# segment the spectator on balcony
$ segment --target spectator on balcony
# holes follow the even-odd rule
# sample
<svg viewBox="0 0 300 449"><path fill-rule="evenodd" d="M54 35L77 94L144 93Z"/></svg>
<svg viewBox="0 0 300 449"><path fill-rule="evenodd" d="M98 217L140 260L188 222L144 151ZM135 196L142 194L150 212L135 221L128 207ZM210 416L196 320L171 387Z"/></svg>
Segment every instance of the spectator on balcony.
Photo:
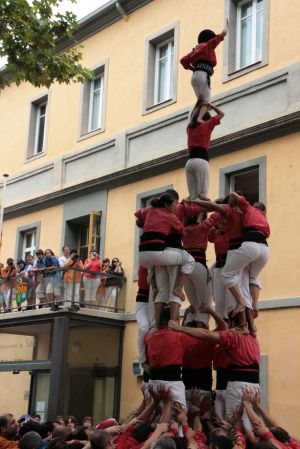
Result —
<svg viewBox="0 0 300 449"><path fill-rule="evenodd" d="M60 272L55 269L60 268L59 259L56 257L51 249L45 249L45 277L47 286L46 291L47 302L51 305L51 310L54 311L59 310L58 304L61 299L61 281Z"/></svg>
<svg viewBox="0 0 300 449"><path fill-rule="evenodd" d="M99 309L102 310L106 310L105 304L106 304L105 298L105 294L106 278L104 277L100 279L100 283L98 287L96 296L97 304L99 304ZM103 261L102 272L106 274L108 274L108 273L110 266L110 259L106 257Z"/></svg>
<svg viewBox="0 0 300 449"><path fill-rule="evenodd" d="M124 275L124 270L122 266L122 262L118 258L114 257L107 271L108 276L110 276L106 279L105 290L105 307L112 311L115 311L117 304L117 299L119 291L122 286L122 279L121 279Z"/></svg>
<svg viewBox="0 0 300 449"><path fill-rule="evenodd" d="M18 270L18 280L19 282L23 282L27 284L27 305L26 310L31 310L35 308L36 293L35 292L34 280L32 275L33 261L33 257L31 256L27 256L32 258L32 259L31 263L27 264L22 259L18 260L17 264ZM18 310L22 309L19 305Z"/></svg>
<svg viewBox="0 0 300 449"><path fill-rule="evenodd" d="M101 273L103 269L103 262L95 250L94 249L90 251L90 257L85 261L84 265L84 269L94 272L94 273L85 272L83 276L83 282L85 290L85 294L84 301L85 305L96 306L96 298L97 290L101 280L100 276L96 274L97 272Z"/></svg>
<svg viewBox="0 0 300 449"><path fill-rule="evenodd" d="M34 284L36 288L36 297L39 301L39 308L41 308L46 305L47 302L46 297L46 279L44 274L44 270L46 266L45 261L44 255L44 251L41 249L37 249L36 254L37 259L35 262L33 266L32 272L34 273Z"/></svg>
<svg viewBox="0 0 300 449"><path fill-rule="evenodd" d="M15 286L16 267L15 266L14 261L12 258L8 258L6 263L8 264L1 270L1 273L2 283L1 287L4 299L4 313L11 312L12 293Z"/></svg>
<svg viewBox="0 0 300 449"><path fill-rule="evenodd" d="M69 269L64 272L64 289L65 296L64 296L66 303L70 305L73 299L74 302L79 303L79 299L81 276L82 274L80 270L83 268L83 264L79 257L76 248L70 251L69 258L64 262L63 267L71 267L77 270Z"/></svg>
<svg viewBox="0 0 300 449"><path fill-rule="evenodd" d="M70 249L68 245L64 245L62 248L62 254L59 258L59 263L61 268L62 268L67 260L69 260L70 256ZM66 290L67 286L64 279L64 271L61 271L60 275L61 279L61 288L63 288L63 292L62 292L64 297L64 301L67 301L66 296Z"/></svg>

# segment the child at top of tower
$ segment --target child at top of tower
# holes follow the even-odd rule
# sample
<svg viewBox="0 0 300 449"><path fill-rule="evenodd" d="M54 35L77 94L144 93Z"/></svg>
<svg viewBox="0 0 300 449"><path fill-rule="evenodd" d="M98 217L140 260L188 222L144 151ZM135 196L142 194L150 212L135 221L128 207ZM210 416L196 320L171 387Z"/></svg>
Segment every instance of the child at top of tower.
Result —
<svg viewBox="0 0 300 449"><path fill-rule="evenodd" d="M200 121L208 109L206 103L210 103L211 94L210 79L214 72L213 67L215 67L217 63L215 49L220 42L224 40L229 28L228 19L226 19L226 23L223 31L217 35L211 30L207 29L200 31L198 38L198 45L188 54L181 58L180 62L186 70L192 70L193 72L191 83L197 98L201 97L203 101L201 107L199 115L199 119Z"/></svg>

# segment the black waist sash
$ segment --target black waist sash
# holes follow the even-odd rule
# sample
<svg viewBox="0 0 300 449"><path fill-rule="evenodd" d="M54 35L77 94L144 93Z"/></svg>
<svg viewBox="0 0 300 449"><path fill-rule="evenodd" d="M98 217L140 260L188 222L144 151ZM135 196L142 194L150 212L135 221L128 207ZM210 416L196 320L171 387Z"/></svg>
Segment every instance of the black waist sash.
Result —
<svg viewBox="0 0 300 449"><path fill-rule="evenodd" d="M179 234L169 234L165 239L166 247L182 249L181 235Z"/></svg>
<svg viewBox="0 0 300 449"><path fill-rule="evenodd" d="M162 251L165 249L166 245L165 241L166 237L163 233L151 231L148 231L143 233L140 238L140 242L139 249L140 252L147 251Z"/></svg>
<svg viewBox="0 0 300 449"><path fill-rule="evenodd" d="M209 62L205 61L198 61L195 66L195 71L202 71L206 72L207 76L207 81L209 88L210 86L210 77L214 74L214 70L212 65Z"/></svg>
<svg viewBox="0 0 300 449"><path fill-rule="evenodd" d="M228 372L227 368L218 368L216 371L216 390L226 390L228 379Z"/></svg>
<svg viewBox="0 0 300 449"><path fill-rule="evenodd" d="M196 158L205 159L203 160L209 161L209 157L207 149L200 147L196 147L198 148L190 148L189 151L189 159Z"/></svg>
<svg viewBox="0 0 300 449"><path fill-rule="evenodd" d="M206 261L206 253L204 250L193 248L189 248L191 249L186 249L186 250L190 255L194 257L195 261L200 263L206 267L204 268L207 268Z"/></svg>
<svg viewBox="0 0 300 449"><path fill-rule="evenodd" d="M150 379L153 380L177 381L181 381L181 366L179 365L168 365L168 366L157 368L151 368L150 373Z"/></svg>
<svg viewBox="0 0 300 449"><path fill-rule="evenodd" d="M149 299L149 288L147 289L143 289L139 288L137 294L136 298L136 302L147 303L148 303Z"/></svg>
<svg viewBox="0 0 300 449"><path fill-rule="evenodd" d="M250 241L264 244L268 246L268 245L265 234L254 227L245 227L244 230L244 235L243 240L246 241Z"/></svg>
<svg viewBox="0 0 300 449"><path fill-rule="evenodd" d="M227 257L227 253L219 253L221 254L216 254L216 262L215 267L217 268L221 268L225 265Z"/></svg>
<svg viewBox="0 0 300 449"><path fill-rule="evenodd" d="M237 238L234 238L229 240L228 247L229 250L238 249L241 245L243 241L243 238L241 237Z"/></svg>
<svg viewBox="0 0 300 449"><path fill-rule="evenodd" d="M185 368L182 369L182 379L185 385L185 389L198 388L207 391L211 391L212 385L212 370L211 366L206 368L191 369Z"/></svg>
<svg viewBox="0 0 300 449"><path fill-rule="evenodd" d="M240 366L238 365L232 365L228 366L228 381L236 381L254 383L259 383L259 365L255 363L253 364Z"/></svg>

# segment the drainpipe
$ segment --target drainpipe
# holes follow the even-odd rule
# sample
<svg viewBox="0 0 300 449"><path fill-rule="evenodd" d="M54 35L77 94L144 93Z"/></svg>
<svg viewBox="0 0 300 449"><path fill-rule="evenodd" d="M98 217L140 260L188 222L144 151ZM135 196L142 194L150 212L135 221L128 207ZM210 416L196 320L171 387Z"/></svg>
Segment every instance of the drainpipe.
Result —
<svg viewBox="0 0 300 449"><path fill-rule="evenodd" d="M129 17L124 10L119 1L118 0L115 4L116 8L124 20L127 21L129 20Z"/></svg>

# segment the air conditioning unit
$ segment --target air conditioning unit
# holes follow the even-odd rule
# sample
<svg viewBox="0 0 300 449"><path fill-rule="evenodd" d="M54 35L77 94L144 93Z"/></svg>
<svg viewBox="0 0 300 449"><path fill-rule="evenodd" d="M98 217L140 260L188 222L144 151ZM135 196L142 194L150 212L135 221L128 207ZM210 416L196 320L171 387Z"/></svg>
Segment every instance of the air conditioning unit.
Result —
<svg viewBox="0 0 300 449"><path fill-rule="evenodd" d="M133 360L132 365L133 375L139 377L143 376L143 372L144 372L142 367L139 361L137 360Z"/></svg>

